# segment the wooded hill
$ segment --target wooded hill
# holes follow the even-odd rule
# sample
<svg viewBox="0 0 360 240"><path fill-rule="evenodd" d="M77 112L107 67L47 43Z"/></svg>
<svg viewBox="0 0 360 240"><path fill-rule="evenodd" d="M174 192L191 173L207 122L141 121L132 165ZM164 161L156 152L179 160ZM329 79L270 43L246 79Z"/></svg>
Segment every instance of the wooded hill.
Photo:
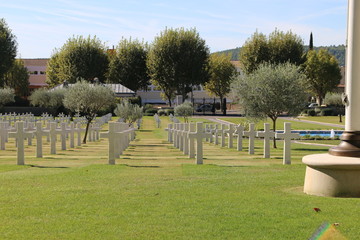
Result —
<svg viewBox="0 0 360 240"><path fill-rule="evenodd" d="M330 54L334 55L337 59L339 63L340 66L345 66L345 45L340 45L336 46L332 45L333 46L324 46L314 47L314 50L324 49L328 50ZM234 61L239 60L239 54L241 50L241 46L237 48L232 49L216 52L217 53L231 54L231 60ZM308 46L304 46L305 51L308 51Z"/></svg>

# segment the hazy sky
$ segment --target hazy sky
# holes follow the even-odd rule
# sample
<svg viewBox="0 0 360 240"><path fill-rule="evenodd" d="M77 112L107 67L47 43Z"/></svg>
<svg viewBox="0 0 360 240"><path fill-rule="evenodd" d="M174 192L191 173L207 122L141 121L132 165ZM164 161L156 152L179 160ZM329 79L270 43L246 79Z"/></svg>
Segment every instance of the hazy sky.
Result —
<svg viewBox="0 0 360 240"><path fill-rule="evenodd" d="M88 36L96 35L111 48L113 45L117 45L121 38L137 38L151 43L156 36L167 27L172 28L184 27L189 28L195 27L210 48L211 52L239 47L257 30L263 33L268 34L276 28L283 31L291 30L302 37L306 45L308 45L310 32L314 32L314 46L345 44L346 32L347 0L205 0L101 0L11 0L0 0L0 18L4 18L17 38L18 45L18 56L24 58L46 58L50 57L54 49L62 46L68 38L79 35Z"/></svg>

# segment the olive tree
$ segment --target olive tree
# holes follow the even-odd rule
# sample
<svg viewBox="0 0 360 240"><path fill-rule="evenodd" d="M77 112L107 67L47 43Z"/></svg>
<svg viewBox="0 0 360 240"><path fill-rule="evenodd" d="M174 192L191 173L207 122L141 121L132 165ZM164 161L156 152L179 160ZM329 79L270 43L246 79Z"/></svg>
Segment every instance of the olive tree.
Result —
<svg viewBox="0 0 360 240"><path fill-rule="evenodd" d="M3 106L8 103L16 101L14 99L15 96L14 91L14 90L10 88L2 88L4 89L0 89L0 106Z"/></svg>
<svg viewBox="0 0 360 240"><path fill-rule="evenodd" d="M32 93L29 97L29 98L31 105L43 107L48 109L53 113L51 114L56 115L58 111L62 106L63 108L63 101L66 90L67 89L57 89L51 90L43 88L41 88L32 92Z"/></svg>
<svg viewBox="0 0 360 240"><path fill-rule="evenodd" d="M256 118L264 118L269 117L273 123L273 130L276 131L276 121L279 116L285 112L289 115L297 115L302 111L303 104L306 100L306 95L305 91L301 86L301 82L305 78L304 74L299 72L298 67L289 63L275 65L273 64L263 64L256 70L253 73L240 76L235 80L232 86L234 92L240 99L240 103L245 109L247 115ZM276 142L274 138L274 148L276 148Z"/></svg>
<svg viewBox="0 0 360 240"><path fill-rule="evenodd" d="M339 122L342 122L342 115L346 114L345 113L345 107L343 102L342 95L341 93L336 93L330 92L326 94L324 99L324 103L329 106L335 108L337 113L339 117Z"/></svg>
<svg viewBox="0 0 360 240"><path fill-rule="evenodd" d="M160 88L165 94L170 106L171 106L171 101L176 94L182 95L183 102L186 98L188 93L192 90L192 86L203 84L210 78L207 70L209 57L209 48L206 46L205 41L199 35L195 29L186 30L182 28L179 29L167 29L159 34L160 35L156 37L149 51L147 62L148 71L154 85Z"/></svg>
<svg viewBox="0 0 360 240"><path fill-rule="evenodd" d="M113 91L109 88L105 86L97 84L90 84L85 81L86 80L82 80L68 88L65 94L63 102L65 107L71 111L80 113L81 115L85 117L87 121L85 135L82 143L86 143L88 131L90 124L99 112L109 109L113 105L115 101L115 97Z"/></svg>
<svg viewBox="0 0 360 240"><path fill-rule="evenodd" d="M185 102L179 105L174 108L174 112L175 116L183 117L186 124L188 121L188 117L192 116L193 112L193 107L192 103L188 102Z"/></svg>
<svg viewBox="0 0 360 240"><path fill-rule="evenodd" d="M135 122L139 119L141 119L143 115L143 108L136 104L132 104L127 100L125 100L118 104L114 111L115 115L121 118L127 123L130 125Z"/></svg>
<svg viewBox="0 0 360 240"><path fill-rule="evenodd" d="M91 38L90 36L86 38L82 36L69 38L67 41L60 49L55 49L48 63L47 72L47 83L52 86L62 83L66 80L69 83L75 83L80 79L84 79L89 82L93 81L96 77L103 81L105 80L106 72L108 67L109 61L107 53L107 47L96 37Z"/></svg>

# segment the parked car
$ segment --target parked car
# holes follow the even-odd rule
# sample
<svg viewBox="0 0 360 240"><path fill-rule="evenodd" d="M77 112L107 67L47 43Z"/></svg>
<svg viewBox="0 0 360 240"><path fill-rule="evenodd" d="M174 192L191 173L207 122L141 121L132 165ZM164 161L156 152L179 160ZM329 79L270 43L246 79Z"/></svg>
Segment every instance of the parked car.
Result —
<svg viewBox="0 0 360 240"><path fill-rule="evenodd" d="M213 106L209 104L204 104L206 105L201 105L196 108L196 112L211 112L213 107Z"/></svg>
<svg viewBox="0 0 360 240"><path fill-rule="evenodd" d="M320 106L316 103L311 103L311 105L310 103L308 107L310 108L314 108Z"/></svg>

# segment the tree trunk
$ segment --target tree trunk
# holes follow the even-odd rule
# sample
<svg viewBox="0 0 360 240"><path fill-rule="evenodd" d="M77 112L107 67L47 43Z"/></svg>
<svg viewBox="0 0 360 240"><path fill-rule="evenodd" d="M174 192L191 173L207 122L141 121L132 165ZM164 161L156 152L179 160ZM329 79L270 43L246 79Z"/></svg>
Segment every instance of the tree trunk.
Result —
<svg viewBox="0 0 360 240"><path fill-rule="evenodd" d="M342 114L339 114L339 122L342 123Z"/></svg>
<svg viewBox="0 0 360 240"><path fill-rule="evenodd" d="M220 109L222 112L223 106L223 96L221 95L217 96L220 98Z"/></svg>
<svg viewBox="0 0 360 240"><path fill-rule="evenodd" d="M319 106L319 108L322 104L323 98L319 96L315 99L318 101L316 101Z"/></svg>
<svg viewBox="0 0 360 240"><path fill-rule="evenodd" d="M169 107L172 107L171 98L167 96L169 104Z"/></svg>
<svg viewBox="0 0 360 240"><path fill-rule="evenodd" d="M271 118L273 122L273 130L276 134L276 123L277 117L273 118ZM273 148L277 148L276 143L276 139L274 136L273 141Z"/></svg>
<svg viewBox="0 0 360 240"><path fill-rule="evenodd" d="M187 94L185 90L184 91L182 94L182 103L184 103L187 98Z"/></svg>
<svg viewBox="0 0 360 240"><path fill-rule="evenodd" d="M83 140L83 144L87 144L86 143L88 132L89 127L92 120L92 118L90 119L86 119L88 120L87 123L85 133Z"/></svg>

